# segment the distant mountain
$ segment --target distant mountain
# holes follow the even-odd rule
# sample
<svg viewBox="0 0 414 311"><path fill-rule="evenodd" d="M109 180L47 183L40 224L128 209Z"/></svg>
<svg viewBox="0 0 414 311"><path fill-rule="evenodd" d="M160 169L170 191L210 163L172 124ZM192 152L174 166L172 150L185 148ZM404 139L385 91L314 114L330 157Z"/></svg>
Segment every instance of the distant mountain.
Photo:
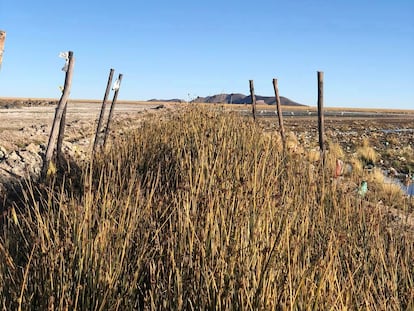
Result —
<svg viewBox="0 0 414 311"><path fill-rule="evenodd" d="M251 96L249 95L247 96L243 94L237 93L230 94L221 94L205 97L198 97L191 102L198 103L216 103L251 104ZM275 105L276 103L275 97L265 96L256 95L256 102L261 102L270 105ZM304 106L285 97L280 96L280 100L282 105L289 106Z"/></svg>
<svg viewBox="0 0 414 311"><path fill-rule="evenodd" d="M184 100L180 99L151 99L147 101L150 102L177 102L182 103L180 102L185 102Z"/></svg>
<svg viewBox="0 0 414 311"><path fill-rule="evenodd" d="M211 96L203 97L197 97L190 102L194 103L217 103L240 104L251 104L251 96L238 93L233 93L231 94L219 94ZM256 95L256 102L270 105L276 105L275 97ZM280 96L280 100L282 105L287 106L305 106L293 101L285 97ZM176 99L164 100L152 99L148 101L156 101L161 102L159 101L172 102L185 102L184 100Z"/></svg>

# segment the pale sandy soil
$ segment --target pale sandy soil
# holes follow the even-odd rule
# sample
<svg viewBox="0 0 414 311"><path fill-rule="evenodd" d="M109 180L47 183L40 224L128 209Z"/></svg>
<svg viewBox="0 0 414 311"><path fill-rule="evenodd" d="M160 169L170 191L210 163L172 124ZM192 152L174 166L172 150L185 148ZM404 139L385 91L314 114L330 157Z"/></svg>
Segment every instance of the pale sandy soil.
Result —
<svg viewBox="0 0 414 311"><path fill-rule="evenodd" d="M40 106L36 107L27 107L7 109L0 109L0 145L9 152L13 151L26 146L32 143L39 144L46 144L49 136L55 112L55 106ZM65 140L72 142L84 139L89 141L93 138L101 108L101 104L97 103L70 103L69 101L66 121ZM134 104L122 103L116 105L114 110L113 117L112 129L116 130L123 126L134 127L139 126L141 116L151 112L156 112L156 107L160 105L159 103L143 104ZM109 111L110 105L107 105L104 120L106 122ZM168 109L174 109L174 104L163 105Z"/></svg>

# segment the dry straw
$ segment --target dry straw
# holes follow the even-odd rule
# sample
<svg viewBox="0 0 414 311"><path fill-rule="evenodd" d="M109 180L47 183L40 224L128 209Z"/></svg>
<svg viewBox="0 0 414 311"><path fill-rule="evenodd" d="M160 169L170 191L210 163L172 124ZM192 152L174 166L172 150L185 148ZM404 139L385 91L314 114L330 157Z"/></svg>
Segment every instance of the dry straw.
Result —
<svg viewBox="0 0 414 311"><path fill-rule="evenodd" d="M207 109L190 109L161 120L156 116L147 120L139 131L132 132L115 141L103 156L95 158L92 165L84 169L81 176L65 176L64 181L57 178L46 188L29 187L24 199L25 204L19 206L18 220L8 219L4 225L0 239L0 300L4 309L75 310L245 310L407 309L413 309L414 237L401 227L390 227L387 218L378 208L365 203L357 196L332 183L333 171L322 174L317 159L311 164L299 153L283 153L280 141L275 135L264 135L260 125L236 115Z"/></svg>

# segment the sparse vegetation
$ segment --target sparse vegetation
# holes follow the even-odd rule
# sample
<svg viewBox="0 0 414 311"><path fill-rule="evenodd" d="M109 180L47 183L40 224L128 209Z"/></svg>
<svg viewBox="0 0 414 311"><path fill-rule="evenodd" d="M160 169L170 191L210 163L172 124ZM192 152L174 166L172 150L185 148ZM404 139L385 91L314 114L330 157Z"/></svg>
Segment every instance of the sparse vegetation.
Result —
<svg viewBox="0 0 414 311"><path fill-rule="evenodd" d="M359 149L358 147L357 152L364 165L373 165L377 162L378 156L377 152L371 147L369 142L367 138L363 140L363 144Z"/></svg>
<svg viewBox="0 0 414 311"><path fill-rule="evenodd" d="M414 234L402 226L396 226L377 205L372 203L373 194L361 199L354 188L366 174L362 169L344 181L333 180L333 166L324 171L317 156L309 157L297 152L297 139L291 136L292 147L285 154L277 133L264 133L260 126L235 114L207 109L192 108L164 119L154 116L143 122L142 128L119 137L110 148L80 172L76 170L50 180L48 185L27 185L19 203L14 204L4 221L0 239L0 301L4 310L30 309L47 310L196 310L200 309L215 310L252 310L401 309L406 310L414 308L414 261ZM343 150L332 144L332 152L327 155L330 164ZM361 156L375 161L372 154L360 152ZM408 201L402 199L400 209L407 209ZM390 191L388 200L395 200Z"/></svg>

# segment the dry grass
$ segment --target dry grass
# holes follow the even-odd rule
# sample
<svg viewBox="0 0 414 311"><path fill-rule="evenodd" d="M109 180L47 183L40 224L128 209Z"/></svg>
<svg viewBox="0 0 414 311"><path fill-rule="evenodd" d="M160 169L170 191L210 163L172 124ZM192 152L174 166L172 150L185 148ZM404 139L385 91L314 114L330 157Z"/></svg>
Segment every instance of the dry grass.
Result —
<svg viewBox="0 0 414 311"><path fill-rule="evenodd" d="M83 170L82 175L66 176L63 181L53 180L47 188L28 187L23 199L25 204L12 210L3 227L0 237L0 301L4 309L81 310L254 310L401 309L414 309L414 264L412 258L414 251L413 236L398 228L390 228L386 218L376 208L366 208L357 195L343 191L331 182L332 174L325 174L317 161L311 164L300 153L284 153L272 135L263 135L263 130L253 122L234 115L202 109L190 109L181 115L173 114L170 120L162 121L156 116L144 123L142 129L119 138L108 151Z"/></svg>
<svg viewBox="0 0 414 311"><path fill-rule="evenodd" d="M358 159L356 158L352 158L351 157L350 162L352 166L352 175L355 177L363 175L363 170L364 170L362 162Z"/></svg>
<svg viewBox="0 0 414 311"><path fill-rule="evenodd" d="M403 193L403 192L400 186L396 184L392 183L383 183L381 188L380 191L388 200L395 203L398 202L397 206L401 206L401 200Z"/></svg>
<svg viewBox="0 0 414 311"><path fill-rule="evenodd" d="M404 206L404 200L405 200L403 191L400 186L391 180L387 179L381 169L376 168L371 171L365 174L365 180L367 180L371 192L369 196L371 200L386 202L387 206L391 207L400 208Z"/></svg>
<svg viewBox="0 0 414 311"><path fill-rule="evenodd" d="M319 149L313 149L307 152L307 160L311 163L316 163L320 161L321 157L321 153Z"/></svg>
<svg viewBox="0 0 414 311"><path fill-rule="evenodd" d="M363 142L363 146L362 146L357 149L357 153L364 164L374 164L377 162L378 158L378 154L370 145L368 139L364 139Z"/></svg>

